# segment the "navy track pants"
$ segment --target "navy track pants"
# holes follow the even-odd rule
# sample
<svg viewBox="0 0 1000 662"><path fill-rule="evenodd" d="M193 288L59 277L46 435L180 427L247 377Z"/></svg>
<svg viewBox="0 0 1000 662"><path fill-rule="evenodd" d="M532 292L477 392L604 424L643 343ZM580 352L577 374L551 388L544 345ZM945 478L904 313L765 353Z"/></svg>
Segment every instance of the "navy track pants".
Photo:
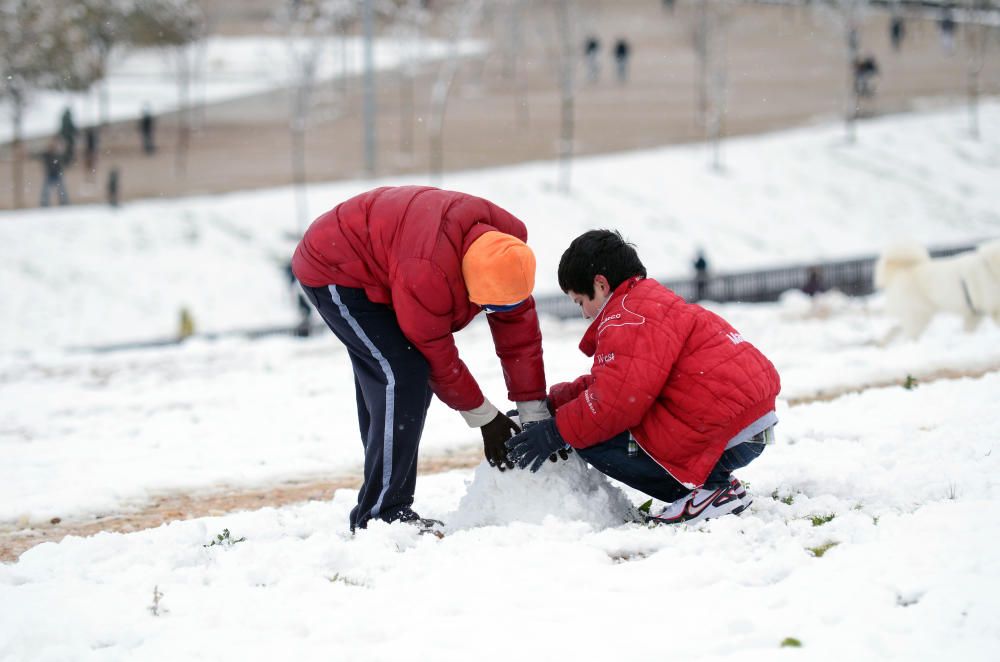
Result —
<svg viewBox="0 0 1000 662"><path fill-rule="evenodd" d="M393 521L411 509L416 485L418 448L432 394L429 382L429 367L425 358L404 336L393 310L388 306L371 302L363 290L332 285L325 288L302 287L306 296L332 331L346 345L353 367L360 432L365 451L364 480L359 493L357 506L351 512L350 529L363 528L371 518Z"/></svg>

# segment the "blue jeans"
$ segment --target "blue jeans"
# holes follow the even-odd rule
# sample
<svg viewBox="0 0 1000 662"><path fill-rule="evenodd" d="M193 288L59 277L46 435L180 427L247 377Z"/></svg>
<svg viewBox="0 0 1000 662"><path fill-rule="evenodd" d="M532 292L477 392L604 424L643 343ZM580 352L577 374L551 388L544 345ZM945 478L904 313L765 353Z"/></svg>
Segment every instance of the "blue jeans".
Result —
<svg viewBox="0 0 1000 662"><path fill-rule="evenodd" d="M67 191L62 176L47 177L45 179L41 190L40 201L41 206L45 207L49 206L50 189L55 188L60 205L66 205L69 203Z"/></svg>
<svg viewBox="0 0 1000 662"><path fill-rule="evenodd" d="M602 443L583 449L577 449L577 453L594 468L614 479L664 502L673 502L689 494L691 490L680 483L639 447L633 456L628 453L629 435L626 431ZM703 487L710 490L725 486L729 483L732 472L749 464L763 452L765 443L744 442L724 451L718 462L709 475Z"/></svg>

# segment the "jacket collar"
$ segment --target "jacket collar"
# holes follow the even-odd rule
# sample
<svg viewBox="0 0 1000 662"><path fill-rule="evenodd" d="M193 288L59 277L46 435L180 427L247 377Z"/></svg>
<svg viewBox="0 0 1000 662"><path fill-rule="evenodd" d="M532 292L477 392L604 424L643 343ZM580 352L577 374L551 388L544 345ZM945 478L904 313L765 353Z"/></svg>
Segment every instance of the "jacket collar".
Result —
<svg viewBox="0 0 1000 662"><path fill-rule="evenodd" d="M606 301L600 312L594 319L584 335L579 345L580 350L587 356L593 356L596 352L598 332L607 315L612 311L611 303L622 298L638 284L644 278L641 276L633 276L633 277L621 283L611 294Z"/></svg>

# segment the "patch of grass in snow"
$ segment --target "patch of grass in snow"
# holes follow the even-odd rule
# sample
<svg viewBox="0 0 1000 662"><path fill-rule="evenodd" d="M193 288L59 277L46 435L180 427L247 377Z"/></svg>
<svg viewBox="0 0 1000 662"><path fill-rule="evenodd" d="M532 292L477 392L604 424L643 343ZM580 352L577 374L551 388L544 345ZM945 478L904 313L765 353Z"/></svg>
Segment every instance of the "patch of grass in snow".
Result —
<svg viewBox="0 0 1000 662"><path fill-rule="evenodd" d="M218 545L221 546L231 546L246 540L245 536L237 539L232 538L229 529L225 528L221 534L217 534L216 538L208 544L203 545L203 547L209 547Z"/></svg>
<svg viewBox="0 0 1000 662"><path fill-rule="evenodd" d="M794 502L795 494L789 494L784 497L779 496L779 492L776 488L771 494L771 498L782 503L786 505L790 505Z"/></svg>
<svg viewBox="0 0 1000 662"><path fill-rule="evenodd" d="M343 576L340 573L336 573L331 577L326 578L332 583L342 583L349 586L368 588L368 584L363 581L357 580L349 577Z"/></svg>
<svg viewBox="0 0 1000 662"><path fill-rule="evenodd" d="M813 516L809 519L814 527L821 526L831 521L835 518L835 514L830 514L828 515L819 515Z"/></svg>
<svg viewBox="0 0 1000 662"><path fill-rule="evenodd" d="M610 559L615 563L623 563L641 560L649 556L649 552L624 550L619 550L617 551L608 552Z"/></svg>
<svg viewBox="0 0 1000 662"><path fill-rule="evenodd" d="M830 541L821 545L811 548L807 548L816 558L820 558L830 549L840 544L834 541Z"/></svg>
<svg viewBox="0 0 1000 662"><path fill-rule="evenodd" d="M780 643L781 647L796 647L794 648L802 647L801 641L796 638L792 637L787 637Z"/></svg>
<svg viewBox="0 0 1000 662"><path fill-rule="evenodd" d="M907 374L906 378L902 385L904 389L909 390L913 390L919 385L919 381L912 374Z"/></svg>

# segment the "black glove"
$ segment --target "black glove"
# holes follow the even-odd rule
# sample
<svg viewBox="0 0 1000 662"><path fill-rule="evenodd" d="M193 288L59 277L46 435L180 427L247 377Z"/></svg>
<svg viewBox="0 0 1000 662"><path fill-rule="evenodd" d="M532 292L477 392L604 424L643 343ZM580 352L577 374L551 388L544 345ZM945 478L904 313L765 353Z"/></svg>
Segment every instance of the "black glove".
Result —
<svg viewBox="0 0 1000 662"><path fill-rule="evenodd" d="M567 460L571 449L563 448L556 453L551 454L548 459L552 462L557 462L560 458L563 460ZM521 424L522 430L526 430L543 421L529 421ZM512 418L518 414L517 409L507 411L506 415ZM551 405L547 399L547 403L551 413Z"/></svg>
<svg viewBox="0 0 1000 662"><path fill-rule="evenodd" d="M521 432L520 428L509 418L499 411L494 419L480 428L484 444L484 455L490 466L498 467L500 471L504 471L504 465L513 470L514 464L508 457L505 443L512 435Z"/></svg>
<svg viewBox="0 0 1000 662"><path fill-rule="evenodd" d="M547 457L565 449L565 442L559 433L554 419L550 418L536 423L506 442L509 458L517 463L518 467L522 469L529 468L531 472L537 472Z"/></svg>

